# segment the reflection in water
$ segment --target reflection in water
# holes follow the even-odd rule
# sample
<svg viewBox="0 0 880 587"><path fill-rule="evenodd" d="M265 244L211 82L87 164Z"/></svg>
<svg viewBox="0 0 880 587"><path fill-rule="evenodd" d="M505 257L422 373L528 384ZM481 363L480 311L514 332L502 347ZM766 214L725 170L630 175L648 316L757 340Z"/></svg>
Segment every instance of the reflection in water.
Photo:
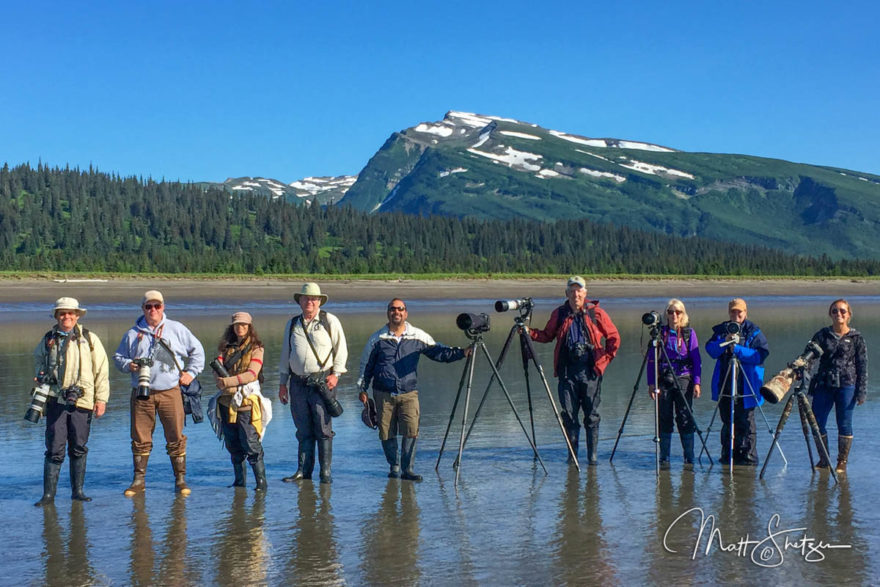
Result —
<svg viewBox="0 0 880 587"><path fill-rule="evenodd" d="M51 504L43 508L44 572L44 584L90 584L97 581L89 560L89 548L83 511L83 504L77 500L71 504L70 523L66 544L55 505Z"/></svg>
<svg viewBox="0 0 880 587"><path fill-rule="evenodd" d="M388 479L375 515L367 516L362 529L362 569L366 583L380 585L393 584L410 585L420 583L421 573L418 557L418 551L420 535L420 514L414 483ZM370 502L364 505L369 508L374 507Z"/></svg>
<svg viewBox="0 0 880 587"><path fill-rule="evenodd" d="M290 556L286 572L285 582L300 585L317 585L342 584L343 580L335 538L335 522L330 501L331 489L330 484L320 484L320 497L315 490L315 484L311 482L302 482L299 488L297 500L299 515L293 529L293 543L290 547Z"/></svg>
<svg viewBox="0 0 880 587"><path fill-rule="evenodd" d="M265 517L265 492L257 492L250 508L246 505L248 494L243 488L235 491L232 503L217 510L217 515L221 519L217 534L219 542L215 556L216 572L215 583L223 585L236 585L265 584L267 580L267 564L268 550L263 528Z"/></svg>
<svg viewBox="0 0 880 587"><path fill-rule="evenodd" d="M187 564L187 532L186 499L181 496L176 496L167 515L165 536L161 543L154 543L144 494L138 494L131 499L134 509L131 522L130 579L132 585L177 584L198 584L200 577L199 564L193 561ZM155 564L158 550L158 565Z"/></svg>
<svg viewBox="0 0 880 587"><path fill-rule="evenodd" d="M586 482L582 493L580 489L580 477L575 467L568 467L564 490L560 500L556 536L552 543L556 560L554 582L562 584L587 584L610 585L619 583L615 568L610 563L607 546L604 540L604 528L601 514L597 467L586 467Z"/></svg>
<svg viewBox="0 0 880 587"><path fill-rule="evenodd" d="M694 538L699 531L699 516L690 515L676 521L678 516L695 507L695 474L689 470L682 471L661 471L656 488L656 513L658 521L656 528L656 544L660 545L655 556L649 557L650 565L649 576L652 582L658 584L673 582L687 584L698 583L698 567L692 559ZM680 483L677 494L672 483L680 476Z"/></svg>

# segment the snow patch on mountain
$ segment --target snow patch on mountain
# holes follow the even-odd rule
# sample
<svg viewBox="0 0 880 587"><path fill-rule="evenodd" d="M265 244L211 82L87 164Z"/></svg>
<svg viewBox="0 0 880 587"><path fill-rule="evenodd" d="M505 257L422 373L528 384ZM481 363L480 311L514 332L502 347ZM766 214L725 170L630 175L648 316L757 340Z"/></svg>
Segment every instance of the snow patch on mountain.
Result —
<svg viewBox="0 0 880 587"><path fill-rule="evenodd" d="M455 129L442 123L432 124L422 123L415 127L415 131L424 133L435 134L442 137L448 137L452 135Z"/></svg>
<svg viewBox="0 0 880 587"><path fill-rule="evenodd" d="M592 139L577 136L558 131L550 130L550 134L564 140L593 147L604 148L621 148L661 152L675 152L675 150L652 144L639 142L614 139Z"/></svg>
<svg viewBox="0 0 880 587"><path fill-rule="evenodd" d="M587 175L599 178L609 178L619 183L623 183L627 179L621 175L608 172L595 170L587 168L581 167L578 171Z"/></svg>
<svg viewBox="0 0 880 587"><path fill-rule="evenodd" d="M535 154L517 150L511 147L506 147L505 151L501 154L489 153L470 148L466 150L473 154L491 159L499 163L505 164L509 167L526 171L539 171L542 167L528 162L533 160L536 161L542 159L542 155Z"/></svg>
<svg viewBox="0 0 880 587"><path fill-rule="evenodd" d="M446 170L439 172L438 177L445 177L451 175L451 174L467 172L467 168L459 167L450 170Z"/></svg>
<svg viewBox="0 0 880 587"><path fill-rule="evenodd" d="M357 181L357 176L338 176L334 177L307 177L289 184L296 192L297 197L304 198L308 198L326 192L333 190L340 192L340 196L352 186Z"/></svg>
<svg viewBox="0 0 880 587"><path fill-rule="evenodd" d="M503 135L515 137L532 140L541 140L541 137L535 135L513 131L505 131L503 130L498 132Z"/></svg>
<svg viewBox="0 0 880 587"><path fill-rule="evenodd" d="M694 175L681 171L634 160L630 160L628 164L620 163L621 167L648 174L655 175L660 174L677 176L691 179L695 179Z"/></svg>

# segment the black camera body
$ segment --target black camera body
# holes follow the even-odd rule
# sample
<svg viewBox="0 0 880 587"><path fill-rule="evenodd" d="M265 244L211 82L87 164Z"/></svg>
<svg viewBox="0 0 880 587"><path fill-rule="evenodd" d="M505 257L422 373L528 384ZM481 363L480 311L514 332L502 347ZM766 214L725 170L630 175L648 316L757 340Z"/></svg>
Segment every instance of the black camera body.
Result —
<svg viewBox="0 0 880 587"><path fill-rule="evenodd" d="M70 405L75 405L78 400L82 397L84 390L81 386L77 385L72 385L59 391L61 396L66 404Z"/></svg>
<svg viewBox="0 0 880 587"><path fill-rule="evenodd" d="M656 325L660 323L660 315L657 311L652 311L642 315L641 320L643 325L648 326L652 326Z"/></svg>
<svg viewBox="0 0 880 587"><path fill-rule="evenodd" d="M595 350L595 346L590 342L579 342L574 344L571 348L571 353L573 357L579 361L591 356L592 352Z"/></svg>
<svg viewBox="0 0 880 587"><path fill-rule="evenodd" d="M490 331L490 323L489 316L484 313L479 314L467 313L460 313L456 319L456 325L468 335L476 335Z"/></svg>
<svg viewBox="0 0 880 587"><path fill-rule="evenodd" d="M148 357L143 358L137 358L132 360L132 363L138 367L137 376L137 386L136 397L139 399L147 399L150 395L150 388L151 368L154 362L152 358Z"/></svg>
<svg viewBox="0 0 880 587"><path fill-rule="evenodd" d="M327 372L316 372L307 376L306 381L306 386L310 387L317 391L321 397L326 408L331 417L337 417L341 416L343 412L343 408L335 396L335 394L329 387L326 381Z"/></svg>

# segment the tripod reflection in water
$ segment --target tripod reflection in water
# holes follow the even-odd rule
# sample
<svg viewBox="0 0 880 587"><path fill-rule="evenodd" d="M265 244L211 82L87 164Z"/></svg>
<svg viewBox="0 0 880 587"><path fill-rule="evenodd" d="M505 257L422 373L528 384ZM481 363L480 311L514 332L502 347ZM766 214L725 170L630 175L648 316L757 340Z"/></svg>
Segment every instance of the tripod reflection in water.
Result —
<svg viewBox="0 0 880 587"><path fill-rule="evenodd" d="M560 496L557 527L554 540L551 546L554 554L556 574L549 582L555 584L575 585L586 584L609 585L618 583L617 571L610 561L601 511L599 476L595 468L591 467L587 471L583 489L580 485L580 477L576 469L568 468L564 489Z"/></svg>

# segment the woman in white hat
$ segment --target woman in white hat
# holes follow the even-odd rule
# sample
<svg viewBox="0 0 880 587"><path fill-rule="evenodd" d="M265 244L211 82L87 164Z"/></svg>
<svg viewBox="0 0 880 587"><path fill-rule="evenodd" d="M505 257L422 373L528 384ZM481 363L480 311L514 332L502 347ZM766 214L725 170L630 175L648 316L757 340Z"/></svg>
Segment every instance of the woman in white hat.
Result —
<svg viewBox="0 0 880 587"><path fill-rule="evenodd" d="M56 325L44 335L34 351L35 377L40 389L48 390L48 398L41 408L36 400L31 405L26 418L35 422L40 418L40 408L46 415L45 453L43 481L43 497L34 505L43 506L54 502L58 479L66 448L70 459L70 479L73 500L92 501L83 491L88 440L92 415L99 418L104 414L109 395L108 362L106 353L98 337L77 323L86 312L73 297L62 297L57 300L53 309Z"/></svg>

